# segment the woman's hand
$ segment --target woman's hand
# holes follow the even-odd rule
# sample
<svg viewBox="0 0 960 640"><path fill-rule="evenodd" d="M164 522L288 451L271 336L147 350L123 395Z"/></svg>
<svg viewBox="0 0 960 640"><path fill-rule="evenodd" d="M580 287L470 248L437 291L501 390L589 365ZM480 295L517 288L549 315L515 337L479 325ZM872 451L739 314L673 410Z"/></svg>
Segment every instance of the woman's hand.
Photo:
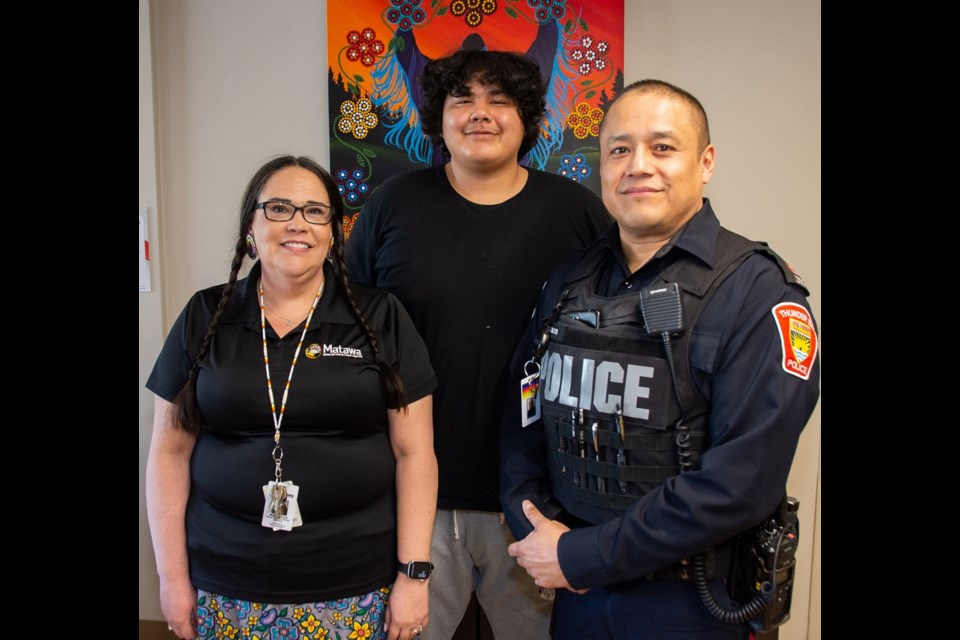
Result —
<svg viewBox="0 0 960 640"><path fill-rule="evenodd" d="M178 427L173 405L160 397L155 397L154 425L146 472L146 493L149 523L160 580L161 608L169 627L181 638L196 638L196 620L195 613L197 595L189 577L185 524L185 509L190 489L189 463L197 436Z"/></svg>
<svg viewBox="0 0 960 640"><path fill-rule="evenodd" d="M388 640L409 640L416 637L428 625L429 595L428 581L415 580L400 574L395 582L388 599L385 616L385 628Z"/></svg>
<svg viewBox="0 0 960 640"><path fill-rule="evenodd" d="M170 630L180 638L187 639L197 638L197 623L196 616L197 594L196 590L186 576L182 579L161 581L160 598L162 612Z"/></svg>
<svg viewBox="0 0 960 640"><path fill-rule="evenodd" d="M403 562L418 561L429 562L437 498L437 463L433 446L432 411L432 396L427 396L410 404L405 411L390 410L388 414L391 443L397 461L396 472L398 527L397 559ZM427 624L428 608L428 581L420 581L399 573L388 600L385 622L389 640L407 640L418 635Z"/></svg>

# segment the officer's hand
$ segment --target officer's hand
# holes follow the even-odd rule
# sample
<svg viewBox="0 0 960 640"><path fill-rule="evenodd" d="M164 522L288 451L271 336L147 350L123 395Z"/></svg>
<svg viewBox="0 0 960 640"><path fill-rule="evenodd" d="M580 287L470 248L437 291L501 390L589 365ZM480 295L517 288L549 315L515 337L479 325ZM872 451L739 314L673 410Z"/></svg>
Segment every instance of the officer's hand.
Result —
<svg viewBox="0 0 960 640"><path fill-rule="evenodd" d="M508 548L509 555L517 558L518 564L525 569L539 587L546 588L563 588L581 593L587 590L574 590L564 576L559 564L557 553L559 537L570 529L559 522L547 518L528 500L524 500L522 506L525 516L535 529L523 540L511 544Z"/></svg>

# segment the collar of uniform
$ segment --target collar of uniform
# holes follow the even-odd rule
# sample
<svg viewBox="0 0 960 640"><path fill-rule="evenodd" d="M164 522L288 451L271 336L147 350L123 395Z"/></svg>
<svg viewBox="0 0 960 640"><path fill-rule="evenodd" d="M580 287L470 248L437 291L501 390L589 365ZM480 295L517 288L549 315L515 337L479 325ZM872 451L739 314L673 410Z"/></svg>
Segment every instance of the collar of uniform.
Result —
<svg viewBox="0 0 960 640"><path fill-rule="evenodd" d="M703 198L703 206L675 237L676 239L675 246L700 259L708 266L713 268L716 257L716 246L720 228L720 222L713 211L708 198Z"/></svg>
<svg viewBox="0 0 960 640"><path fill-rule="evenodd" d="M259 260L252 268L247 277L239 281L230 304L220 320L222 324L242 323L258 331L260 330L260 320L259 299L257 287L261 272L261 265ZM347 303L345 294L341 291L342 286L331 263L326 260L323 265L325 282L324 292L314 314L313 328L322 323L352 324L356 321Z"/></svg>
<svg viewBox="0 0 960 640"><path fill-rule="evenodd" d="M698 258L712 268L716 255L716 243L720 227L719 221L712 209L708 198L703 198L703 206L678 233L671 237L665 245L658 250L651 260L651 262L666 255L672 248L676 247ZM620 240L618 225L614 224L608 230L606 236L607 245L626 274L630 274Z"/></svg>

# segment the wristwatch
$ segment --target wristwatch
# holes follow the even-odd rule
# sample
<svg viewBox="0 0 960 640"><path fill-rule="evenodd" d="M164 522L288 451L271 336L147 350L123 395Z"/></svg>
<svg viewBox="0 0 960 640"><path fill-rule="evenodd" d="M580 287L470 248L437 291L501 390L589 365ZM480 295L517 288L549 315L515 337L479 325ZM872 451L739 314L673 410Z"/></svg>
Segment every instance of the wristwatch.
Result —
<svg viewBox="0 0 960 640"><path fill-rule="evenodd" d="M433 564L429 562L419 561L415 561L408 563L403 563L398 561L397 567L398 571L412 579L425 580L430 576L431 572L434 568Z"/></svg>

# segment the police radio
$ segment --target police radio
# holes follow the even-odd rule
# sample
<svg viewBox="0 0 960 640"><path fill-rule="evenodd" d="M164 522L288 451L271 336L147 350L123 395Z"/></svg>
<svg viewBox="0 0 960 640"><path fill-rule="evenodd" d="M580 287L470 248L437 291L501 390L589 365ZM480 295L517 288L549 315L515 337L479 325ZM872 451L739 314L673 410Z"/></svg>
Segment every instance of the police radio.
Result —
<svg viewBox="0 0 960 640"><path fill-rule="evenodd" d="M640 306L644 321L646 331L650 334L673 334L682 332L683 328L682 315L682 304L678 283L669 283L645 288L640 293Z"/></svg>
<svg viewBox="0 0 960 640"><path fill-rule="evenodd" d="M756 631L767 631L784 623L789 619L796 562L796 553L798 542L798 516L799 502L795 497L786 496L777 511L757 527L739 536L735 550L734 573L729 585L731 597L740 602L746 602L759 595L763 594L766 605L762 612L751 620L750 624Z"/></svg>
<svg viewBox="0 0 960 640"><path fill-rule="evenodd" d="M731 611L721 606L710 591L703 552L692 558L694 583L706 608L718 619L731 624L748 624L755 632L774 630L789 619L798 539L797 513L800 501L786 495L778 510L758 526L736 537L733 564L729 583L730 597L742 605ZM685 423L685 411L680 401L670 337L683 333L682 299L677 283L657 284L641 290L639 304L647 333L662 336L677 402L680 406L680 417L676 426L677 436L678 463L681 473L693 468L692 456L689 451L689 428Z"/></svg>

